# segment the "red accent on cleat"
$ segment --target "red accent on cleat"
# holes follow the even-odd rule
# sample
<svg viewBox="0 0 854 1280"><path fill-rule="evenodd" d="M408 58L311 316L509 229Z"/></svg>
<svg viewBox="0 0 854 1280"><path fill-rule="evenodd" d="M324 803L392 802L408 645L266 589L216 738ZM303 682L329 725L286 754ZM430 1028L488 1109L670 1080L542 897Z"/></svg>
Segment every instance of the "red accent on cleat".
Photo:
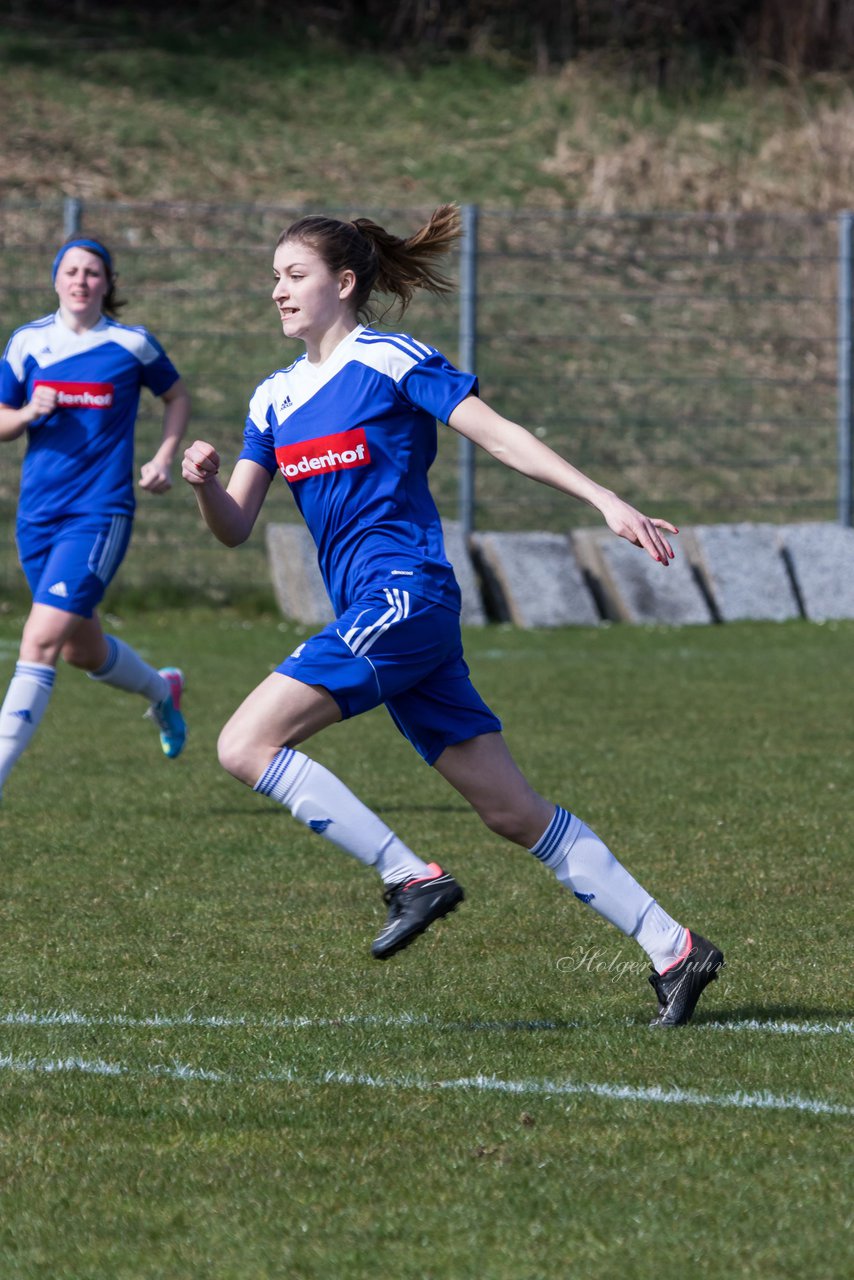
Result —
<svg viewBox="0 0 854 1280"><path fill-rule="evenodd" d="M415 877L406 881L402 888L405 890L444 875L443 871L439 865L435 863L429 863L427 869L432 874L421 877Z"/></svg>
<svg viewBox="0 0 854 1280"><path fill-rule="evenodd" d="M689 956L694 943L690 931L686 928L687 941L682 953L669 965L665 969L658 971L662 976L679 964Z"/></svg>

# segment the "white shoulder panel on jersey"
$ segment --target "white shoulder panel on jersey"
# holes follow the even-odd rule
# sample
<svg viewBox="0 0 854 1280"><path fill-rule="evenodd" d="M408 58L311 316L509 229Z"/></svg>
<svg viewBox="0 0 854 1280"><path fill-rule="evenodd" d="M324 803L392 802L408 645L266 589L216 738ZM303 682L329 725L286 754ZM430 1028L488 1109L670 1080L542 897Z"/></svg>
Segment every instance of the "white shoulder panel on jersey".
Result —
<svg viewBox="0 0 854 1280"><path fill-rule="evenodd" d="M107 317L107 329L102 341L107 342L112 341L120 345L144 365L151 363L158 358L159 353L157 347L152 343L150 335L144 328L124 325ZM99 329L90 332L99 334L103 331Z"/></svg>
<svg viewBox="0 0 854 1280"><path fill-rule="evenodd" d="M94 328L79 334L72 331L54 314L22 327L11 338L6 357L17 377L22 380L24 373L24 363L28 357L33 358L41 369L45 369L73 356L85 354L109 343L120 345L142 364L146 365L158 358L159 352L144 329L126 326L106 317Z"/></svg>
<svg viewBox="0 0 854 1280"><path fill-rule="evenodd" d="M290 415L307 403L323 386L330 382L351 362L362 364L399 383L417 364L431 355L437 354L436 349L405 334L384 334L360 326L349 334L321 366L312 365L303 354L291 365L270 375L256 390L250 401L248 415L260 433L269 428L268 411L272 406L277 421L282 426Z"/></svg>
<svg viewBox="0 0 854 1280"><path fill-rule="evenodd" d="M19 328L12 335L7 345L4 357L12 369L16 378L22 382L25 375L25 362L28 355L32 354L42 363L45 352L49 353L51 349L51 342L49 334L55 321L55 315L49 315Z"/></svg>
<svg viewBox="0 0 854 1280"><path fill-rule="evenodd" d="M359 334L353 349L353 358L398 382L419 362L436 353L436 349L415 339L409 335L398 333L382 333L366 328Z"/></svg>

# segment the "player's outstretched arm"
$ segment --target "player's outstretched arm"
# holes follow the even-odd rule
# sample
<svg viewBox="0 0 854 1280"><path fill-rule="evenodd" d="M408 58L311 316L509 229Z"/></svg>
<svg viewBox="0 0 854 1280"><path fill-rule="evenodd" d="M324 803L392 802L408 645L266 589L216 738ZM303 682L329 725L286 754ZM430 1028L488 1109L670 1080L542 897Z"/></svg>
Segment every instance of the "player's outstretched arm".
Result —
<svg viewBox="0 0 854 1280"><path fill-rule="evenodd" d="M532 479L555 488L599 510L611 531L647 552L652 557L666 566L675 554L663 531L678 532L674 525L664 520L646 516L580 471L522 426L501 416L476 396L467 396L450 414L449 425L505 465Z"/></svg>
<svg viewBox="0 0 854 1280"><path fill-rule="evenodd" d="M196 440L185 450L182 466L182 476L193 488L200 511L205 521L218 540L229 546L238 546L248 539L263 503L272 478L265 468L247 459L239 459L235 466L226 490L218 479L220 456L209 442Z"/></svg>

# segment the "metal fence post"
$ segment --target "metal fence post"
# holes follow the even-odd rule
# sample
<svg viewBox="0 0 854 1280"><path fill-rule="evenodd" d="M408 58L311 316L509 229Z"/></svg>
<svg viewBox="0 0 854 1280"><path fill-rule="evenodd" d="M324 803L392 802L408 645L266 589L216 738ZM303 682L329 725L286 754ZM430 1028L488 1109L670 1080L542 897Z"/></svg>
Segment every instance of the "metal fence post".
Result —
<svg viewBox="0 0 854 1280"><path fill-rule="evenodd" d="M75 197L65 197L63 203L63 236L67 239L80 233L82 225L82 200Z"/></svg>
<svg viewBox="0 0 854 1280"><path fill-rule="evenodd" d="M854 522L854 496L852 492L852 462L854 458L854 415L852 409L852 299L854 292L852 285L852 269L854 262L854 212L845 212L839 215L838 230L838 282L837 361L838 483L838 518L841 525L851 527Z"/></svg>
<svg viewBox="0 0 854 1280"><path fill-rule="evenodd" d="M461 207L462 233L460 252L460 287L459 354L461 369L476 374L477 303L477 263L478 205L466 204ZM459 517L463 536L466 540L475 528L475 448L471 440L461 437L459 448Z"/></svg>

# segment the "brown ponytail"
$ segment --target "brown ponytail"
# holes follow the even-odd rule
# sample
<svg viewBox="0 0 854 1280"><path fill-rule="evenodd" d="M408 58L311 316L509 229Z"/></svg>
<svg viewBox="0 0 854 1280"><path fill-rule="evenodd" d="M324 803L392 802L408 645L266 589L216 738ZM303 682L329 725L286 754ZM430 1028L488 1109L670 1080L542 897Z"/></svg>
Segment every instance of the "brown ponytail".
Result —
<svg viewBox="0 0 854 1280"><path fill-rule="evenodd" d="M356 283L353 297L359 319L365 321L378 318L371 303L374 292L393 295L397 302L397 316L402 316L417 289L422 288L434 294L445 294L453 289L453 283L437 270L436 260L449 251L462 232L458 205L446 204L437 208L423 227L413 235L405 239L393 235L370 219L360 217L348 223L321 216L307 216L291 224L279 238L277 246L289 240L301 241L317 252L334 274L347 269L354 271Z"/></svg>

